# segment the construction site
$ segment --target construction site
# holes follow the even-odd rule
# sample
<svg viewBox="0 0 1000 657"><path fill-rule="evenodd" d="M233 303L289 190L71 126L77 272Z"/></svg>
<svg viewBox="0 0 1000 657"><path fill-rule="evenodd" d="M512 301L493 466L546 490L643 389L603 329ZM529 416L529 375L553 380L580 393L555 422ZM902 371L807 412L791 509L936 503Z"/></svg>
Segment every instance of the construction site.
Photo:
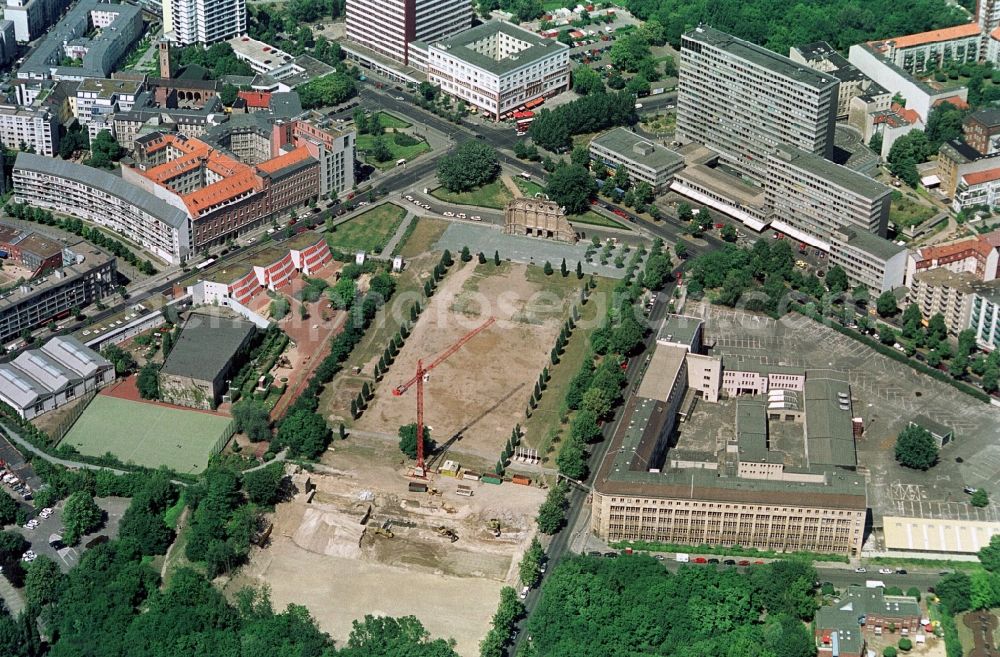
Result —
<svg viewBox="0 0 1000 657"><path fill-rule="evenodd" d="M418 481L408 477L410 468L393 442L370 439L339 442L314 472L294 472L295 498L276 507L269 545L254 551L250 564L226 587L233 594L245 585L268 586L277 609L293 602L306 605L323 629L341 644L348 638L352 621L365 615L416 616L433 636L455 638L459 655L478 656L478 643L486 633L503 585L517 586L517 566L536 529L534 517L546 493L542 488L509 484L493 485L479 481L437 475Z"/></svg>
<svg viewBox="0 0 1000 657"><path fill-rule="evenodd" d="M550 351L580 287L577 281L556 276L545 277L540 268L508 263L478 265L475 261L457 266L442 282L376 392L375 398L354 427L370 435L397 436L399 427L416 421L416 391L410 388L401 394L395 389L414 377L419 361L425 368L443 353L448 356L422 377L425 410L424 421L437 445L447 445L447 454L437 454L438 459L449 458L460 462L463 467L481 471L492 467L516 424L522 423L534 383L549 360Z"/></svg>

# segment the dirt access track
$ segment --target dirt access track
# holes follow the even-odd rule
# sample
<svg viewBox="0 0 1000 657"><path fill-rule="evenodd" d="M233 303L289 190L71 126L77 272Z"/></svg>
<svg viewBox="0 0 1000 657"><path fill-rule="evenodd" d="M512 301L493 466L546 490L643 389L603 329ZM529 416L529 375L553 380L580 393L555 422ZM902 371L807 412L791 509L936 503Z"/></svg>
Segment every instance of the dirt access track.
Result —
<svg viewBox="0 0 1000 657"><path fill-rule="evenodd" d="M416 616L434 637L455 638L460 656L475 657L499 600L499 591L506 583L516 587L517 566L535 531L534 515L545 494L542 489L511 485L498 486L438 477L432 484L443 494L409 493L403 467L372 465L386 462L394 446L378 443L349 445L324 459L335 466L317 468L323 472L296 474L293 479L299 492L293 500L276 507L270 546L253 552L250 564L225 587L230 594L247 585L269 586L276 609L291 603L306 605L321 627L342 645L350 634L352 621L365 615ZM501 520L501 537L493 537L486 524L491 517ZM473 486L474 497L460 497L454 493L459 483ZM435 529L444 526L459 535L454 544ZM376 534L375 528L389 526L393 537ZM308 503L306 479L317 489Z"/></svg>
<svg viewBox="0 0 1000 657"><path fill-rule="evenodd" d="M563 279L557 274L546 278L536 266L531 272L525 265L507 263L478 265L475 260L464 265L459 261L438 287L396 360L377 389L375 398L356 426L363 430L396 435L400 426L416 421L416 391L413 387L401 397L392 396L392 389L412 377L419 357L426 364L492 316L497 322L477 335L433 371L425 385L425 424L430 427L435 441L440 445L461 431L463 437L452 446L448 456L472 468L492 467L516 423L523 422L525 410L537 378L549 361L549 355L578 288L575 279Z"/></svg>

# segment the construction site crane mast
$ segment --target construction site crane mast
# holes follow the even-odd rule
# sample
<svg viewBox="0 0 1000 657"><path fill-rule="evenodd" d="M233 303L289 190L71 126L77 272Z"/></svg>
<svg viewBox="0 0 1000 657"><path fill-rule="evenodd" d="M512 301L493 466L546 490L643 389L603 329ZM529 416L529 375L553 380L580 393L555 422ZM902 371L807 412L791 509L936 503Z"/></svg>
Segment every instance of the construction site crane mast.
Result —
<svg viewBox="0 0 1000 657"><path fill-rule="evenodd" d="M463 336L443 352L425 368L423 364L423 360L418 358L415 376L393 389L393 396L400 396L416 383L417 410L416 441L417 463L415 471L416 476L424 476L425 465L424 458L423 430L424 424L423 420L424 402L423 384L429 372L439 365L456 352L470 340L488 327L495 323L496 317L491 317L481 325Z"/></svg>

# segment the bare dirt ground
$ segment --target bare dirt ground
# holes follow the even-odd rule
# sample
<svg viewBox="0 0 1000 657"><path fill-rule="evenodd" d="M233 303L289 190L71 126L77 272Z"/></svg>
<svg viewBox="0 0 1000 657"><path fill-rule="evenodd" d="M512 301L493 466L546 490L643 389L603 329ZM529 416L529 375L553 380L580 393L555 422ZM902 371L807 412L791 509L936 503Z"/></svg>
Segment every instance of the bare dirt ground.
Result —
<svg viewBox="0 0 1000 657"><path fill-rule="evenodd" d="M335 444L315 473L295 474L297 497L276 507L270 546L253 552L250 564L225 587L230 594L247 585L268 585L277 609L293 602L307 606L322 628L342 644L350 633L352 621L366 615L417 616L432 635L456 639L459 655L478 656L478 644L487 631L503 585L516 585L517 565L535 530L534 515L545 494L541 489L510 485L497 486L439 476L431 483L443 494L408 493L406 470L395 444L374 439L351 439ZM495 538L487 529L488 519L500 519L502 536ZM459 483L473 487L474 497L460 497L454 493ZM459 536L455 543L437 533L436 527L447 527ZM374 527L390 526L393 537L375 534ZM316 490L308 503L306 477Z"/></svg>
<svg viewBox="0 0 1000 657"><path fill-rule="evenodd" d="M448 454L471 468L492 466L515 424L523 422L526 405L542 368L546 365L567 308L564 296L547 290L543 282L528 280L526 266L508 263L479 265L474 261L463 265L457 262L456 269L443 280L388 374L383 379L370 406L355 426L366 431L396 434L400 426L415 422L415 389L397 398L391 394L393 388L411 377L420 357L426 365L460 338L494 315L496 323L476 336L432 372L425 386L425 424L431 427L433 437L440 445L459 432L463 435Z"/></svg>

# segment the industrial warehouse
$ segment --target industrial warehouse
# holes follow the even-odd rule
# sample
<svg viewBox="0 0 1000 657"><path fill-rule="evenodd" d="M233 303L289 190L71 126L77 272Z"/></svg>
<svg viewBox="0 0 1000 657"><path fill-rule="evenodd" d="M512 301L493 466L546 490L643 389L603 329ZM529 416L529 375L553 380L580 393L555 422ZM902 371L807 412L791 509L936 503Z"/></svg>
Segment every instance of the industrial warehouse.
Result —
<svg viewBox="0 0 1000 657"><path fill-rule="evenodd" d="M765 365L706 355L702 341L703 323L700 318L669 315L658 333L656 348L636 395L628 399L623 420L594 482L592 530L606 541L638 540L687 545L707 544L781 551L804 551L860 555L868 507L863 476L858 475L850 387L840 372ZM699 406L711 407L709 413L692 413Z"/></svg>

